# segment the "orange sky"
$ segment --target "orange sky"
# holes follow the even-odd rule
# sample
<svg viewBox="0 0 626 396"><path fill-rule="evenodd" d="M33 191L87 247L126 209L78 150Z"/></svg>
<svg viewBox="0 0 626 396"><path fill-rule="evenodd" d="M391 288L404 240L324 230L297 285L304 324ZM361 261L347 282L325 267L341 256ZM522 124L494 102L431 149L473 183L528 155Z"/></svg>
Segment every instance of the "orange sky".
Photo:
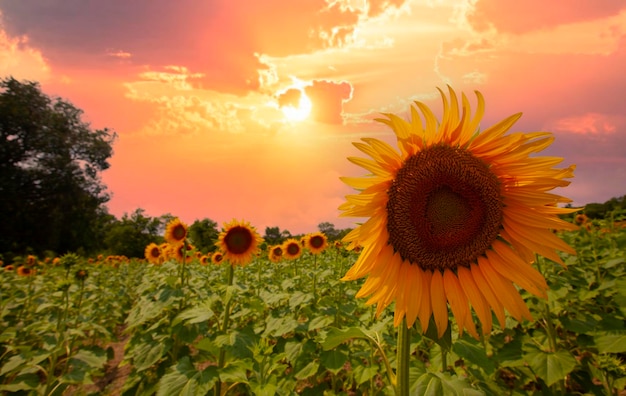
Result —
<svg viewBox="0 0 626 396"><path fill-rule="evenodd" d="M66 98L85 111L85 118L95 128L109 127L118 133L110 168L102 176L112 195L108 210L118 217L141 207L152 217L170 212L188 222L207 217L220 223L235 218L248 220L262 232L269 225L299 233L315 231L319 222L330 221L340 228L353 226L355 219L339 219L337 208L351 191L337 179L343 175L360 175L366 172L348 162L346 156L358 154L350 142L369 136L393 142L391 132L371 120L383 112L406 113L412 100L424 101L439 115L441 107L436 87L448 85L474 99L472 90L483 91L487 105L483 128L511 114L524 112L514 130L549 130L556 134L556 141L546 153L565 157L565 164L577 163L576 177L566 190L558 191L580 205L626 194L626 73L626 3L622 0L554 0L545 8L543 0L385 0L271 0L259 2L236 0L154 0L91 2L80 0L0 0L0 75L39 81L45 93Z"/></svg>

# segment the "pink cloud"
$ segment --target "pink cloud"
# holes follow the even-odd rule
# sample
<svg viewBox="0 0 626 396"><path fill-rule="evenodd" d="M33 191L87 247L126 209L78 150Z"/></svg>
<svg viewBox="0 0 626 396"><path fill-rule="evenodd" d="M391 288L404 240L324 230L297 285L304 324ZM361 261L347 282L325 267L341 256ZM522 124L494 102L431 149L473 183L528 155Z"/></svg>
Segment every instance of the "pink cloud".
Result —
<svg viewBox="0 0 626 396"><path fill-rule="evenodd" d="M543 0L528 0L524 1L512 0L477 0L474 10L469 16L468 20L477 31L484 31L491 25L501 32L518 34L538 29L547 28L562 24L591 20L606 17L617 13L622 9L626 8L626 4L621 0L554 0L547 3Z"/></svg>
<svg viewBox="0 0 626 396"><path fill-rule="evenodd" d="M339 124L343 122L343 103L351 99L352 95L352 88L350 84L346 82L336 82L320 80L318 81L313 81L312 85L305 87L305 94L308 96L312 103L311 118L317 121L330 124Z"/></svg>
<svg viewBox="0 0 626 396"><path fill-rule="evenodd" d="M601 134L611 134L615 133L617 129L615 121L616 116L597 113L587 113L582 115L563 118L556 120L548 125L548 129L557 132L566 132L578 134L590 134L594 135ZM626 124L623 120L622 119L622 124Z"/></svg>

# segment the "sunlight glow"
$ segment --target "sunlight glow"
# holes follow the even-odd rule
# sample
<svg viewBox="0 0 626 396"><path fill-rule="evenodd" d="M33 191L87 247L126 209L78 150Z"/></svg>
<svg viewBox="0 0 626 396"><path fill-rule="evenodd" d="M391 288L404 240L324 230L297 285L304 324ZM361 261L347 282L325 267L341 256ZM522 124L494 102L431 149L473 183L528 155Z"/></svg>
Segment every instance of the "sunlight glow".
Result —
<svg viewBox="0 0 626 396"><path fill-rule="evenodd" d="M297 107L289 105L284 106L281 108L285 117L287 121L293 121L291 122L301 121L305 120L311 113L312 103L310 99L306 95L302 89L300 89L301 94L300 97L299 102Z"/></svg>

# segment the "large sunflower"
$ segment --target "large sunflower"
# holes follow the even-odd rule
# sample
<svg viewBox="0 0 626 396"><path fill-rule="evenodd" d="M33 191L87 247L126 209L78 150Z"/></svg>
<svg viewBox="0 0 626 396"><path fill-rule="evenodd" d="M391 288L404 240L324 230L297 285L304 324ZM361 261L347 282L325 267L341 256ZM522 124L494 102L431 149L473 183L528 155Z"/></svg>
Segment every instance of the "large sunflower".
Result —
<svg viewBox="0 0 626 396"><path fill-rule="evenodd" d="M377 314L395 300L394 324L398 326L404 317L411 327L418 317L424 332L433 316L440 337L448 327L448 304L461 332L465 329L478 338L470 306L482 324L482 333L490 333L492 326L492 309L502 327L505 320L505 309L518 320L533 319L515 284L540 297L546 298L547 285L543 276L531 265L537 253L562 264L557 250L575 254L574 250L553 233L553 229L576 229L575 225L559 219L557 215L576 211L555 206L570 200L549 192L552 188L567 186L575 167L555 168L562 158L533 156L554 141L550 133L542 132L505 134L522 114L513 115L479 133L478 126L484 112L484 98L477 92L477 112L473 118L467 98L462 94L461 113L455 92L450 88L449 100L441 90L443 102L442 122L438 121L428 107L418 101L411 109L410 122L391 114L377 120L391 127L396 135L400 154L383 141L366 137L354 145L372 159L352 158L348 160L372 172L366 177L342 177L343 181L361 192L346 197L347 202L340 206L343 216L370 217L347 235L343 241L364 247L361 255L343 279L352 280L368 276L357 297L369 297L368 304L377 304Z"/></svg>
<svg viewBox="0 0 626 396"><path fill-rule="evenodd" d="M230 223L224 223L223 231L219 234L219 238L217 245L223 253L225 259L229 261L232 265L247 265L260 250L259 245L263 242L263 238L258 234L255 228L245 221L232 220Z"/></svg>
<svg viewBox="0 0 626 396"><path fill-rule="evenodd" d="M173 245L183 243L188 233L188 226L183 222L177 218L173 218L168 224L166 228L164 237L167 242Z"/></svg>

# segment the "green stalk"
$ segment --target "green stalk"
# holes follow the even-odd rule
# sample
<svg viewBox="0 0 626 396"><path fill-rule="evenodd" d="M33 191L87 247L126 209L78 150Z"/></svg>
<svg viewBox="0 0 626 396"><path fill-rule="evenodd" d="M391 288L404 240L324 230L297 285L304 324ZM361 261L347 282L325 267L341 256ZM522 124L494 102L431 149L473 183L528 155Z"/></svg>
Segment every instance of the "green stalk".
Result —
<svg viewBox="0 0 626 396"><path fill-rule="evenodd" d="M408 396L410 387L409 380L410 343L411 337L411 329L407 327L406 318L404 318L398 329L396 369L396 396Z"/></svg>
<svg viewBox="0 0 626 396"><path fill-rule="evenodd" d="M222 325L221 332L226 334L229 324L229 320L232 297L226 301L224 313L224 319ZM229 287L233 285L234 275L234 266L231 264L229 264L227 283ZM224 367L225 361L225 351L224 347L221 347L219 356L218 361L218 368L220 369ZM219 379L216 384L215 389L214 396L221 396L221 382Z"/></svg>
<svg viewBox="0 0 626 396"><path fill-rule="evenodd" d="M313 294L314 298L313 303L315 304L317 298L316 297L316 290L317 270L317 255L318 254L314 255L314 262L313 281Z"/></svg>

